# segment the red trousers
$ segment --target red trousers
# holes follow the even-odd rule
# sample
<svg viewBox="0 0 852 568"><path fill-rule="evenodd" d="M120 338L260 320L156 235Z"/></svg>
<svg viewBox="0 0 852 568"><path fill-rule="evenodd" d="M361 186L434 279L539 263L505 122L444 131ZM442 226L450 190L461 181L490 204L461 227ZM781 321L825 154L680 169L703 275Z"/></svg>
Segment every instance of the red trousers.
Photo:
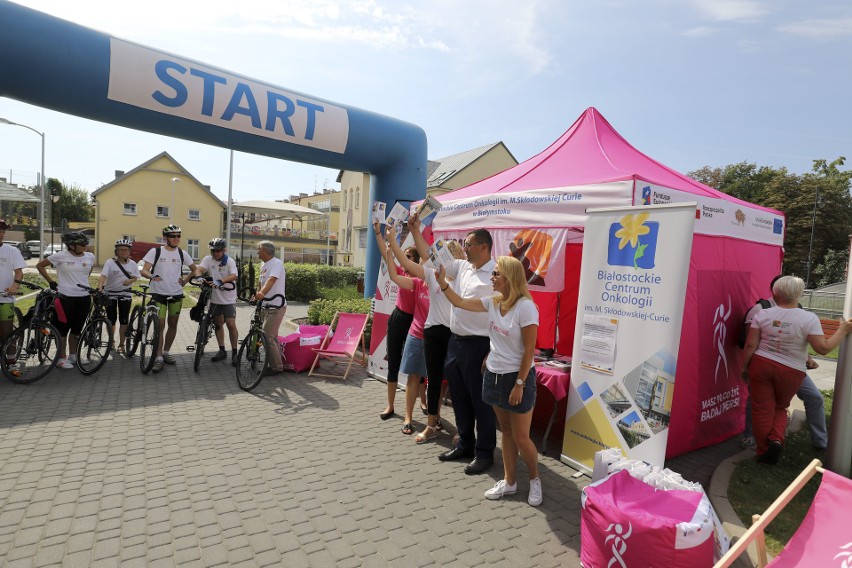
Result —
<svg viewBox="0 0 852 568"><path fill-rule="evenodd" d="M800 371L761 356L753 355L749 367L749 388L752 399L752 429L756 444L756 455L760 456L767 451L770 440L777 440L783 444L787 425L787 409L793 397L801 385L805 376L805 371Z"/></svg>

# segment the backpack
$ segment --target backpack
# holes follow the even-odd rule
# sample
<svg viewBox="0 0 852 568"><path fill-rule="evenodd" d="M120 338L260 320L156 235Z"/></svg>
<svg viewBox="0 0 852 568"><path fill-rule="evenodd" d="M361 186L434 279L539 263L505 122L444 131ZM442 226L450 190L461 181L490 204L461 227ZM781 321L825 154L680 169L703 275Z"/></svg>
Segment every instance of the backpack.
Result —
<svg viewBox="0 0 852 568"><path fill-rule="evenodd" d="M749 314L752 310L753 306L747 310L743 318L738 339L738 345L742 350L745 346L750 327L751 321L747 319ZM771 301L764 299L758 299L755 305L761 305L761 309L767 309L771 307Z"/></svg>

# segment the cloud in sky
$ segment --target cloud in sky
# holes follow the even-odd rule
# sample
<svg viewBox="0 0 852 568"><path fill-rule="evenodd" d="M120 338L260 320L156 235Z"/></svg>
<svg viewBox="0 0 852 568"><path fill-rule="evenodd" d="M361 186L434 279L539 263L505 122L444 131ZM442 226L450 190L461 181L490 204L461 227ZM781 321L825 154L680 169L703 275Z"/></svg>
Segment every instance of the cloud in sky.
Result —
<svg viewBox="0 0 852 568"><path fill-rule="evenodd" d="M694 0L693 4L702 14L711 19L719 21L754 21L759 20L768 13L768 9L765 3L757 0Z"/></svg>
<svg viewBox="0 0 852 568"><path fill-rule="evenodd" d="M852 18L842 18L838 19L811 19L792 22L778 27L779 31L793 35L812 39L829 41L852 36Z"/></svg>

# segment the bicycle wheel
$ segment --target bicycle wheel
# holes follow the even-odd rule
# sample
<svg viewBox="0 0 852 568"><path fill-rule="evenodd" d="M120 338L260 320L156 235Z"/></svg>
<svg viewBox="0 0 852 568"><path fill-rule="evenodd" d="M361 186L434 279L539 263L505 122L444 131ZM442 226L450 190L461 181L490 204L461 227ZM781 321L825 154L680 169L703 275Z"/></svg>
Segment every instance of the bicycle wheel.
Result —
<svg viewBox="0 0 852 568"><path fill-rule="evenodd" d="M210 329L212 322L209 314L205 314L201 322L199 324L195 344L194 371L199 372L200 363L203 357L205 348L210 336Z"/></svg>
<svg viewBox="0 0 852 568"><path fill-rule="evenodd" d="M160 321L159 316L155 313L144 314L144 328L141 332L140 353L140 369L143 374L148 374L153 367L157 350L160 333Z"/></svg>
<svg viewBox="0 0 852 568"><path fill-rule="evenodd" d="M109 324L107 320L102 318L98 318L91 321L83 328L76 352L76 366L83 375L90 375L96 372L105 364L112 349L112 344Z"/></svg>
<svg viewBox="0 0 852 568"><path fill-rule="evenodd" d="M24 318L23 314L20 309L16 306L13 307L14 314L13 325L13 329L17 329L22 325Z"/></svg>
<svg viewBox="0 0 852 568"><path fill-rule="evenodd" d="M236 374L238 383L241 389L250 391L262 381L262 374L266 367L268 352L268 342L266 336L258 329L252 329L243 341L237 356Z"/></svg>
<svg viewBox="0 0 852 568"><path fill-rule="evenodd" d="M141 341L141 336L143 309L139 306L133 307L124 338L126 356L129 358L134 356Z"/></svg>
<svg viewBox="0 0 852 568"><path fill-rule="evenodd" d="M28 384L38 381L49 373L58 364L58 332L53 325L45 322L21 327L14 331L3 345L3 351L7 356L0 358L0 368L5 376L15 383Z"/></svg>

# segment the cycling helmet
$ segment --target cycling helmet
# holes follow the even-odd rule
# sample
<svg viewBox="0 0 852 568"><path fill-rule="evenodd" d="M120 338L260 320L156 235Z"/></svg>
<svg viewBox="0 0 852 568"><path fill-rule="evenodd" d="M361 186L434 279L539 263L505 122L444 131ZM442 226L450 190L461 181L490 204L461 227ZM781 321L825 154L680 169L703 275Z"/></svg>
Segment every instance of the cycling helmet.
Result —
<svg viewBox="0 0 852 568"><path fill-rule="evenodd" d="M116 241L114 247L117 248L123 246L127 247L132 248L133 242L129 240L125 239L120 239Z"/></svg>
<svg viewBox="0 0 852 568"><path fill-rule="evenodd" d="M89 240L87 236L81 232L70 232L62 235L62 242L68 246L80 244L85 245L89 245Z"/></svg>
<svg viewBox="0 0 852 568"><path fill-rule="evenodd" d="M179 226L172 224L170 224L162 228L162 236L179 236L183 232Z"/></svg>
<svg viewBox="0 0 852 568"><path fill-rule="evenodd" d="M4 220L6 219L0 219L0 230L7 230L12 227Z"/></svg>
<svg viewBox="0 0 852 568"><path fill-rule="evenodd" d="M209 241L209 248L214 251L220 251L225 249L227 245L225 239L221 238L214 238Z"/></svg>

